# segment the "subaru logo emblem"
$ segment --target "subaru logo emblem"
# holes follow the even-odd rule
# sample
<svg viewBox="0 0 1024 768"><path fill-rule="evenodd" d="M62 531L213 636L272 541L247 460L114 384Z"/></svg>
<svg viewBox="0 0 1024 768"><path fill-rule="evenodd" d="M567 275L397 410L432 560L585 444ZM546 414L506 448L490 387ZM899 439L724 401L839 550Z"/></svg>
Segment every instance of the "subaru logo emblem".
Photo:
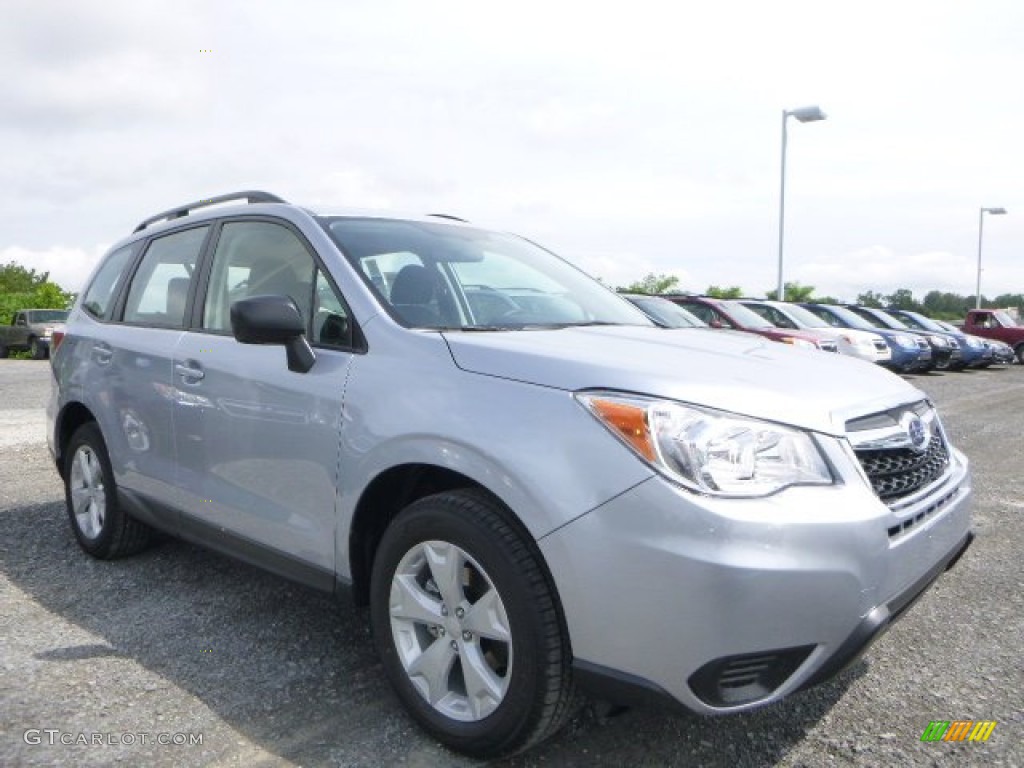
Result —
<svg viewBox="0 0 1024 768"><path fill-rule="evenodd" d="M916 452L923 453L927 448L931 436L923 420L916 413L907 412L901 420L902 425L905 430L912 450Z"/></svg>

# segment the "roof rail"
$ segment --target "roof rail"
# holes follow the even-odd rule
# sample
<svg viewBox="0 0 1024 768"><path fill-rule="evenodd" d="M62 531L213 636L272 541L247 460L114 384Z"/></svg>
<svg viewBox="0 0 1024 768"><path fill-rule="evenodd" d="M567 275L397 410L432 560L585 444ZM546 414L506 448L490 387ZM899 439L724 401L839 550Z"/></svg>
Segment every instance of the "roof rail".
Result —
<svg viewBox="0 0 1024 768"><path fill-rule="evenodd" d="M464 223L470 223L465 219L450 214L440 213L431 213L427 216L446 219Z"/></svg>
<svg viewBox="0 0 1024 768"><path fill-rule="evenodd" d="M225 202L244 199L249 203L285 203L286 201L275 195L260 190L246 190L222 195L189 203L152 216L142 222L134 229L133 233L140 232L150 225L165 220L170 220L187 216L191 211L201 208Z"/></svg>

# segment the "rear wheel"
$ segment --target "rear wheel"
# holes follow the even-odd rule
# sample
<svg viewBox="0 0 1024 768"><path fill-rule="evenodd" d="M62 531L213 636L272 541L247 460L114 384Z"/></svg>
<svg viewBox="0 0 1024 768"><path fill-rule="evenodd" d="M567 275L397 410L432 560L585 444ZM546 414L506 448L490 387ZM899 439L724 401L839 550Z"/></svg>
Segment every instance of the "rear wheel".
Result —
<svg viewBox="0 0 1024 768"><path fill-rule="evenodd" d="M1015 349L1016 357L1018 363L1024 365L1024 343L1020 343Z"/></svg>
<svg viewBox="0 0 1024 768"><path fill-rule="evenodd" d="M481 758L513 754L555 733L570 713L572 692L568 638L553 590L533 541L511 521L509 512L482 492L464 490L430 496L413 503L387 528L376 554L371 582L370 607L375 641L388 677L413 717L436 738L456 750Z"/></svg>
<svg viewBox="0 0 1024 768"><path fill-rule="evenodd" d="M3 344L0 344L0 359L7 358L9 354L9 350L7 346Z"/></svg>
<svg viewBox="0 0 1024 768"><path fill-rule="evenodd" d="M102 434L95 422L87 422L76 430L64 451L65 463L64 471L66 500L72 529L81 547L89 554L101 559L111 559L139 552L149 544L153 529L127 515L118 504L116 485Z"/></svg>
<svg viewBox="0 0 1024 768"><path fill-rule="evenodd" d="M30 339L29 349L32 359L37 360L45 359L47 350L45 346L40 342L38 338L34 337Z"/></svg>

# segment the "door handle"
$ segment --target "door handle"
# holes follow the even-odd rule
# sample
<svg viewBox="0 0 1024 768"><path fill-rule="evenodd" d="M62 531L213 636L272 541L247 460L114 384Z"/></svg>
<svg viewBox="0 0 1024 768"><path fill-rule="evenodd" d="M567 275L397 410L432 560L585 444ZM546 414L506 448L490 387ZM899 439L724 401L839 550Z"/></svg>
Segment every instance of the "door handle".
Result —
<svg viewBox="0 0 1024 768"><path fill-rule="evenodd" d="M204 372L195 361L189 361L185 363L175 363L175 369L176 373L186 380L186 383L195 383L206 377Z"/></svg>
<svg viewBox="0 0 1024 768"><path fill-rule="evenodd" d="M99 342L93 345L93 356L97 363L103 365L109 364L111 362L113 355L113 349L108 345L102 342Z"/></svg>

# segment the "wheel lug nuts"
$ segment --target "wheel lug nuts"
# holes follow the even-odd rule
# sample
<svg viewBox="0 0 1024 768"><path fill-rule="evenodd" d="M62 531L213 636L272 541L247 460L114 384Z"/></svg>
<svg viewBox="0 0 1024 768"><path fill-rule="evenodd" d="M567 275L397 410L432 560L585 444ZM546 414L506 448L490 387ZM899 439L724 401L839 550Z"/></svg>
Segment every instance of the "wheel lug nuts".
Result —
<svg viewBox="0 0 1024 768"><path fill-rule="evenodd" d="M450 644L452 649L457 652L458 652L458 648L456 640L452 640Z"/></svg>
<svg viewBox="0 0 1024 768"><path fill-rule="evenodd" d="M441 626L438 626L438 632L439 636L444 636L445 634L445 628Z"/></svg>
<svg viewBox="0 0 1024 768"><path fill-rule="evenodd" d="M464 609L460 607L455 610L456 617L460 619L464 617L465 613Z"/></svg>
<svg viewBox="0 0 1024 768"><path fill-rule="evenodd" d="M468 641L472 640L472 633L469 631L463 631L462 636L462 637L464 641Z"/></svg>
<svg viewBox="0 0 1024 768"><path fill-rule="evenodd" d="M444 617L448 615L448 610L446 605L442 604L441 609L441 613Z"/></svg>

